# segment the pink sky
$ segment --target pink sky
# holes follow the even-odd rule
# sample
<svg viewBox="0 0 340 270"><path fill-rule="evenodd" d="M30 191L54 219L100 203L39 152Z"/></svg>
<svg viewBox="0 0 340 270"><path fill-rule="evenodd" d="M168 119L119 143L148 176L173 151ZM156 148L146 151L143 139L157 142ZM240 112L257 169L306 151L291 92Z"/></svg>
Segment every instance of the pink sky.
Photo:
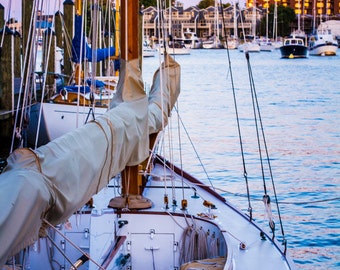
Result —
<svg viewBox="0 0 340 270"><path fill-rule="evenodd" d="M21 0L0 0L0 3L4 6L5 10L5 18L7 21L9 9L11 9L11 11L10 18L15 17L13 18L20 19L21 17ZM62 4L65 0L51 0L49 1L43 1L45 4L43 10L44 12L49 14L54 13L54 8L56 8L56 10L60 10L61 7L62 9ZM199 0L183 0L179 1L182 2L185 8L186 8L190 6L196 5L201 1ZM223 0L222 2L226 2L227 1ZM11 3L11 8L10 5L10 1Z"/></svg>
<svg viewBox="0 0 340 270"><path fill-rule="evenodd" d="M21 19L21 15L22 11L21 10L21 6L22 0L0 0L0 3L4 6L5 10L5 18L7 21L9 11L10 9L10 18L12 18ZM44 2L44 4L42 8L43 12L49 14L53 14L56 10L60 10L61 7L62 9L62 4L65 0L51 0L49 1L38 1L41 2L39 3Z"/></svg>

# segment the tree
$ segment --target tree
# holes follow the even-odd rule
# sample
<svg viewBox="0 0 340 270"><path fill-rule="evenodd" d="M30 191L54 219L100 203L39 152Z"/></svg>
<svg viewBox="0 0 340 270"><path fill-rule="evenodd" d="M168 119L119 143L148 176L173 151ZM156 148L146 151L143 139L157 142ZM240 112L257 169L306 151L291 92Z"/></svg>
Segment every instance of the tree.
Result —
<svg viewBox="0 0 340 270"><path fill-rule="evenodd" d="M157 0L140 0L140 6L143 6L145 8L150 6L157 7ZM165 7L168 7L169 5L169 0L164 0ZM171 0L172 7L174 5L175 1L173 0Z"/></svg>
<svg viewBox="0 0 340 270"><path fill-rule="evenodd" d="M144 6L144 8L151 6L152 6L156 7L157 5L157 0L141 0L140 3L141 6Z"/></svg>
<svg viewBox="0 0 340 270"><path fill-rule="evenodd" d="M204 9L210 6L215 6L215 0L202 0L198 3L197 7L201 9Z"/></svg>
<svg viewBox="0 0 340 270"><path fill-rule="evenodd" d="M294 11L295 10L290 7L286 7L282 5L278 5L277 10L277 31L278 31L277 35L280 36L286 36L290 34L291 32L291 27L292 23L296 21L296 16ZM274 11L274 6L273 4L269 6L268 21L268 31L269 37L272 37L273 33ZM266 10L264 10L263 17L261 20L260 27L259 31L262 36L264 36L266 32L266 18L265 14Z"/></svg>

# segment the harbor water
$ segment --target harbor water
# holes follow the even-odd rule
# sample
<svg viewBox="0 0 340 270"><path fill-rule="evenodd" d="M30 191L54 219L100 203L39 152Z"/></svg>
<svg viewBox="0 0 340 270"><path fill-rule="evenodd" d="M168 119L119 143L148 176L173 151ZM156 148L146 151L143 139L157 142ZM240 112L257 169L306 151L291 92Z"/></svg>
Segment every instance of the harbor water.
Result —
<svg viewBox="0 0 340 270"><path fill-rule="evenodd" d="M244 173L246 170L252 202L253 216L264 228L268 228L262 201L264 184L273 202L275 197L269 180L263 183L261 169L258 163L258 150L250 89L249 76L253 79L259 105L270 161L288 252L293 258L298 269L340 269L340 85L340 50L335 57L321 57L311 56L306 59L280 59L280 51L254 53L250 54L250 68L247 64L245 54L235 50L230 51L231 73L228 67L229 63L226 50L192 50L190 55L174 56L182 68L181 93L177 108L183 123L181 134L189 133L190 139L181 140L182 165L185 170L205 181L211 181L227 200L247 213L248 206ZM144 58L143 75L148 88L153 72L159 64L159 56L151 58ZM240 147L240 137L237 129L232 88L235 89L245 163L243 167ZM281 231L277 210L273 203L272 209L277 231ZM205 170L202 169L200 163L204 165ZM193 157L198 156L199 160Z"/></svg>

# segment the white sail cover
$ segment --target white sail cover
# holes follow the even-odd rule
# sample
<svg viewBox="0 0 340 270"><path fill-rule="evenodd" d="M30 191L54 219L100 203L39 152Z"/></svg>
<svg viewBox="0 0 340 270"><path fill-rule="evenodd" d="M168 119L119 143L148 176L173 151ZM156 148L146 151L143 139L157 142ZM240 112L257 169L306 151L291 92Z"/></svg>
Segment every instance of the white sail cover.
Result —
<svg viewBox="0 0 340 270"><path fill-rule="evenodd" d="M42 217L55 225L62 223L108 183L111 178L122 171L125 166L137 165L147 158L149 151L149 135L162 129L162 121L167 122L167 118L179 94L180 84L180 66L167 55L162 67L162 76L159 69L154 76L154 82L148 98L144 92L140 69L138 67L138 59L122 64L122 71L117 89L117 95L109 111L101 117L35 150L25 149L18 149L12 153L8 159L8 165L0 176L0 201L2 209L0 213L0 267L4 264L9 256L14 255L23 248L33 243L38 237L44 234ZM162 113L161 108L166 109L166 113ZM160 87L161 81L164 87Z"/></svg>

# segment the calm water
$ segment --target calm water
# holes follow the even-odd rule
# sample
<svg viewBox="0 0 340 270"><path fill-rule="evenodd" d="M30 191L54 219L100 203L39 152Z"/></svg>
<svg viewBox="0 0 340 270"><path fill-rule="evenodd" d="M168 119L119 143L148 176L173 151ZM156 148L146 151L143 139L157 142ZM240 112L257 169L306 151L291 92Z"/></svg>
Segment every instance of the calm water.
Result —
<svg viewBox="0 0 340 270"><path fill-rule="evenodd" d="M281 213L288 250L296 263L298 269L331 269L340 268L340 136L340 56L330 57L310 57L306 59L280 59L280 51L251 54L250 61L262 118ZM247 199L242 195L246 194L242 163L233 102L226 50L195 50L188 56L175 56L182 69L182 90L178 106L183 122L197 153L195 154L188 139L182 140L183 165L189 172L203 179L207 177L193 154L198 155L214 185L219 188L226 198L245 211L248 209ZM257 158L256 132L252 118L251 100L247 66L244 54L237 51L230 51L237 101L250 191L255 199L261 199L263 194L263 184ZM150 83L153 69L158 65L158 57L144 59L144 80ZM256 201L252 204L255 218L266 227L262 202ZM273 210L277 230L280 230L276 211ZM272 189L268 184L269 193L274 201Z"/></svg>

